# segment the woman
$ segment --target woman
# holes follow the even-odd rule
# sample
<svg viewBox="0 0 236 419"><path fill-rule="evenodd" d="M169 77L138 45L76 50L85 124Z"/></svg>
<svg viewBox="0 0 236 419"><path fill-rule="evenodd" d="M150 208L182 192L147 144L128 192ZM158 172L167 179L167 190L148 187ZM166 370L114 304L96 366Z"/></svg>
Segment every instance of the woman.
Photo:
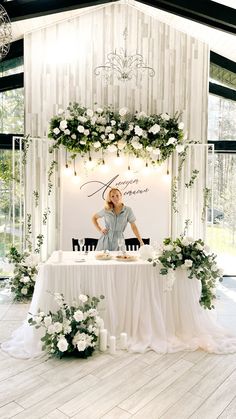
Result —
<svg viewBox="0 0 236 419"><path fill-rule="evenodd" d="M123 233L126 227L128 222L129 222L134 233L134 234L139 241L142 246L143 242L137 227L135 223L135 217L131 208L124 205L122 201L122 194L120 190L116 188L112 188L109 192L106 201L104 209L97 213L91 218L96 228L102 235L98 241L97 245L96 250L108 250L112 251L118 249L118 238L124 238ZM101 227L97 220L104 217L105 227Z"/></svg>

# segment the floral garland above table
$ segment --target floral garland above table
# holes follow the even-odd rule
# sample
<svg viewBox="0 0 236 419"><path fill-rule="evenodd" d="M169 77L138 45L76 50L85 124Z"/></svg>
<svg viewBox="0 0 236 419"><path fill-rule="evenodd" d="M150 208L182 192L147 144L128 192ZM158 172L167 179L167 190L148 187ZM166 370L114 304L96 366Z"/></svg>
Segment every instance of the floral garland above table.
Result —
<svg viewBox="0 0 236 419"><path fill-rule="evenodd" d="M88 156L91 160L91 154L95 152L100 152L101 163L105 152L115 153L119 156L122 151L131 156L139 157L152 164L161 163L169 157L175 149L179 152L184 152L184 123L179 121L180 115L176 114L171 118L166 112L158 115L147 115L143 112L137 112L133 115L130 114L127 108L122 108L118 111L114 111L111 107L97 108L94 110L83 107L76 103L72 103L66 111L60 110L57 116L52 117L49 130L48 137L55 141L53 148L58 148L61 144L71 153L78 154L83 157Z"/></svg>

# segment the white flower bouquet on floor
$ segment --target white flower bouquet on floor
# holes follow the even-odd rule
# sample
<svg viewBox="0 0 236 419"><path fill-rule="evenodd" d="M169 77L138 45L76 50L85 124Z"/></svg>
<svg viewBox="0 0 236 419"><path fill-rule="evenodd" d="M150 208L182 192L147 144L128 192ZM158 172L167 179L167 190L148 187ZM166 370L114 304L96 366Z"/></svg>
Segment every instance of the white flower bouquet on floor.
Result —
<svg viewBox="0 0 236 419"><path fill-rule="evenodd" d="M160 268L160 273L167 276L167 278L172 277L172 286L173 284L173 273L178 267L188 271L188 276L190 279L194 277L201 281L202 288L201 293L200 304L205 308L211 309L214 308L213 301L215 298L216 280L222 281L222 277L223 271L217 267L215 254L211 253L209 247L205 245L201 239L195 240L190 237L181 236L174 240L170 238L164 239L161 251L157 256L148 260L152 261L154 266L158 265Z"/></svg>
<svg viewBox="0 0 236 419"><path fill-rule="evenodd" d="M37 328L45 328L45 333L41 340L43 343L42 349L48 352L52 355L60 358L67 355L74 355L81 358L86 358L92 354L95 348L98 339L99 331L103 321L98 315L97 306L100 301L105 296L100 296L100 298L87 296L82 294L79 297L79 301L70 306L65 302L63 294L55 293L54 296L60 308L57 312L53 313L51 311L47 314L39 310L38 314L33 316L28 320L29 324Z"/></svg>

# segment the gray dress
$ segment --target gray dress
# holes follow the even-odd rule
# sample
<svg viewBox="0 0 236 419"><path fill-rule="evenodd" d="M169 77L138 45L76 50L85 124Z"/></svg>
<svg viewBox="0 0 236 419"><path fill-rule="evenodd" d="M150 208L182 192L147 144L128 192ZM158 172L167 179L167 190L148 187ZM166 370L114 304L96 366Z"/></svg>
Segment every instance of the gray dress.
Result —
<svg viewBox="0 0 236 419"><path fill-rule="evenodd" d="M123 233L126 227L128 222L130 223L134 223L136 219L131 208L126 206L124 206L119 214L115 214L114 209L108 210L104 209L97 213L98 216L104 218L105 226L108 230L107 234L103 235L99 238L96 250L108 250L112 251L114 250L118 250L118 238L124 237Z"/></svg>

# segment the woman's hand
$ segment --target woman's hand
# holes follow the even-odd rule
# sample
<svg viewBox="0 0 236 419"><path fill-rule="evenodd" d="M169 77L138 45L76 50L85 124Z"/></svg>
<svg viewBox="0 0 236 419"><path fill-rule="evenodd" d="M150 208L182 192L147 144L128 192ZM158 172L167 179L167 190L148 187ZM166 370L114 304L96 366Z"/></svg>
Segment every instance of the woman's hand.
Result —
<svg viewBox="0 0 236 419"><path fill-rule="evenodd" d="M144 243L141 239L140 244L141 247L142 245L143 247Z"/></svg>
<svg viewBox="0 0 236 419"><path fill-rule="evenodd" d="M107 234L109 230L106 228L101 228L100 230L103 235L106 235Z"/></svg>

